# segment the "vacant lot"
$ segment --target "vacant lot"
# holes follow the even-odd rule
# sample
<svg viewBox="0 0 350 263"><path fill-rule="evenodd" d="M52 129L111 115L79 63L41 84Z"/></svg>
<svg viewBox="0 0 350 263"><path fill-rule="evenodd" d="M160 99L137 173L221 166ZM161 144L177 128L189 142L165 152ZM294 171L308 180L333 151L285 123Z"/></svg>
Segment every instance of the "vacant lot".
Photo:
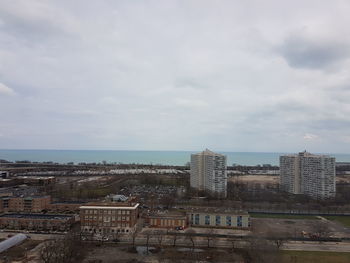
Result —
<svg viewBox="0 0 350 263"><path fill-rule="evenodd" d="M315 225L319 224L321 220L317 219L300 219L278 218L252 218L252 232L257 235L262 236L269 236L271 235L285 237L302 237L302 231L309 233L313 233L315 230ZM335 221L326 221L330 232L330 236L339 237L350 237L350 229L346 228L341 224Z"/></svg>
<svg viewBox="0 0 350 263"><path fill-rule="evenodd" d="M332 221L336 221L342 224L347 227L350 227L350 216L324 216L324 218L325 218Z"/></svg>
<svg viewBox="0 0 350 263"><path fill-rule="evenodd" d="M256 213L250 213L250 216L253 218L272 218L289 219L319 219L315 216L311 215L298 215L280 214L274 214Z"/></svg>
<svg viewBox="0 0 350 263"><path fill-rule="evenodd" d="M278 184L279 182L279 176L267 175L243 175L241 176L233 176L228 178L228 181L236 182L249 183L271 184Z"/></svg>

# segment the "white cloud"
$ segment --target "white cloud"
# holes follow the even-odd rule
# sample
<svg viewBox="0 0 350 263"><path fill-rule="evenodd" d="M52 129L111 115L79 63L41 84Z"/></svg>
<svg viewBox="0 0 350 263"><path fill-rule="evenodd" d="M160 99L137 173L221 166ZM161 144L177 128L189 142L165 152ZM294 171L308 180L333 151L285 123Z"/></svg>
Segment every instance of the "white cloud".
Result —
<svg viewBox="0 0 350 263"><path fill-rule="evenodd" d="M318 138L319 138L319 136L314 134L306 133L303 137L304 140L314 140Z"/></svg>
<svg viewBox="0 0 350 263"><path fill-rule="evenodd" d="M13 89L10 88L4 84L0 82L0 94L9 95L14 95L16 94Z"/></svg>
<svg viewBox="0 0 350 263"><path fill-rule="evenodd" d="M348 152L349 144L339 140L350 134L350 107L347 99L350 95L350 59L339 52L340 48L349 45L350 1L340 0L329 2L311 1L222 1L215 3L209 0L167 1L95 1L87 5L84 0L34 1L12 0L0 5L0 79L12 87L0 88L1 94L14 94L14 90L22 96L0 96L0 111L8 113L1 117L3 134L11 134L12 140L0 139L0 146L8 148L56 148L161 149L193 150L208 145L215 150L296 152L309 143L315 152ZM283 54L277 47L285 47Z"/></svg>

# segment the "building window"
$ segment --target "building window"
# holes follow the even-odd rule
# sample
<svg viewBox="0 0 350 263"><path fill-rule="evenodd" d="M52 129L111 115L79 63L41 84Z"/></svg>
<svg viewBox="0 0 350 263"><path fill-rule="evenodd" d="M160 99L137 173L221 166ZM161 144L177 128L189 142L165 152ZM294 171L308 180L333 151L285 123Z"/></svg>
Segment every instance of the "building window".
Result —
<svg viewBox="0 0 350 263"><path fill-rule="evenodd" d="M215 222L216 220L216 224L217 226L221 224L221 216L217 215L216 215L215 219L216 218Z"/></svg>
<svg viewBox="0 0 350 263"><path fill-rule="evenodd" d="M238 227L242 227L242 216L238 216L237 219L237 225Z"/></svg>
<svg viewBox="0 0 350 263"><path fill-rule="evenodd" d="M226 225L228 226L232 226L231 216L226 216Z"/></svg>
<svg viewBox="0 0 350 263"><path fill-rule="evenodd" d="M210 215L206 215L205 218L205 225L210 225Z"/></svg>
<svg viewBox="0 0 350 263"><path fill-rule="evenodd" d="M194 223L195 225L199 225L199 214L196 214L195 217L195 222Z"/></svg>

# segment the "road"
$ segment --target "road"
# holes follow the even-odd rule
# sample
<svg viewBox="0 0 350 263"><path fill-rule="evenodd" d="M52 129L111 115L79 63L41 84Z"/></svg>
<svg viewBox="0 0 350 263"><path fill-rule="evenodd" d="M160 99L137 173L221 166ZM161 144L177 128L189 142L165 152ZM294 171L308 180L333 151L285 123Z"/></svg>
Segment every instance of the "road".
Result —
<svg viewBox="0 0 350 263"><path fill-rule="evenodd" d="M282 248L283 250L310 251L317 251L340 252L350 252L350 242L329 242L307 241L290 241L283 244ZM227 248L232 248L232 241L224 238L215 238L210 240L210 247ZM149 240L149 245L158 245L160 241L164 245L172 246L174 242L174 236L168 236L164 235L161 240L156 237L151 237ZM29 236L34 240L45 240L57 238L62 237L62 234L46 234L24 233ZM192 242L188 237L178 236L176 238L176 245L181 246L192 247ZM204 248L208 246L208 239L204 237L195 237L194 239L195 247L202 247ZM136 245L146 245L148 239L144 236L138 236L136 239ZM8 238L8 235L14 235L18 233L14 232L0 232L0 238L4 239ZM235 247L244 247L246 244L246 242L238 239L234 241ZM132 243L132 238L124 236L126 237L120 237L120 243Z"/></svg>
<svg viewBox="0 0 350 263"><path fill-rule="evenodd" d="M318 251L341 252L350 252L350 242L330 242L308 241L291 241L284 243L281 249L283 250ZM232 240L229 240L225 238L215 238L210 240L210 247L227 248L232 248L233 244ZM176 246L184 246L191 247L193 242L187 237L182 237L178 236L176 240ZM195 247L208 247L208 239L204 237L195 237L194 239ZM164 236L161 241L162 245L167 245L172 246L174 241L174 237ZM137 245L146 245L147 241L146 237L142 236L138 236L135 243ZM236 248L243 247L247 245L246 241L243 241L238 239L234 241L234 245ZM159 240L156 236L149 239L149 245L159 245ZM131 243L131 240L127 238L128 239L121 239L121 243Z"/></svg>
<svg viewBox="0 0 350 263"><path fill-rule="evenodd" d="M282 248L284 250L290 250L311 251L318 251L339 252L350 252L350 242L321 242L323 243L312 241L304 242L296 241L298 242L292 241L291 242L285 243Z"/></svg>

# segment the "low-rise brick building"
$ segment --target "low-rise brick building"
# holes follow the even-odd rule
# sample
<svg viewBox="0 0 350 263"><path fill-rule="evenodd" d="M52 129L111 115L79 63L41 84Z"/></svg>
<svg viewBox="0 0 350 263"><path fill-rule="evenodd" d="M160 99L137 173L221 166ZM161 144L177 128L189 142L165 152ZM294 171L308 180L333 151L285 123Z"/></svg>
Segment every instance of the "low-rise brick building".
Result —
<svg viewBox="0 0 350 263"><path fill-rule="evenodd" d="M21 197L11 196L9 197L1 197L0 200L0 212L29 212L34 213L41 212L41 211L49 209L51 200L51 196L35 196Z"/></svg>
<svg viewBox="0 0 350 263"><path fill-rule="evenodd" d="M103 202L99 203L91 203L81 206L80 207L80 213L81 231L84 233L107 235L111 234L126 233L130 233L134 231L138 219L139 213L139 204L132 202Z"/></svg>
<svg viewBox="0 0 350 263"><path fill-rule="evenodd" d="M163 228L172 229L176 228L180 228L184 229L188 226L188 222L187 217L185 213L175 212L164 212L160 213L154 213L147 216L146 217L148 223L150 227Z"/></svg>
<svg viewBox="0 0 350 263"><path fill-rule="evenodd" d="M74 216L64 215L40 214L17 214L12 213L10 214L6 214L0 215L0 227L7 229L16 229L20 230L24 229L28 230L51 231L65 231L69 230L71 225L75 222Z"/></svg>

